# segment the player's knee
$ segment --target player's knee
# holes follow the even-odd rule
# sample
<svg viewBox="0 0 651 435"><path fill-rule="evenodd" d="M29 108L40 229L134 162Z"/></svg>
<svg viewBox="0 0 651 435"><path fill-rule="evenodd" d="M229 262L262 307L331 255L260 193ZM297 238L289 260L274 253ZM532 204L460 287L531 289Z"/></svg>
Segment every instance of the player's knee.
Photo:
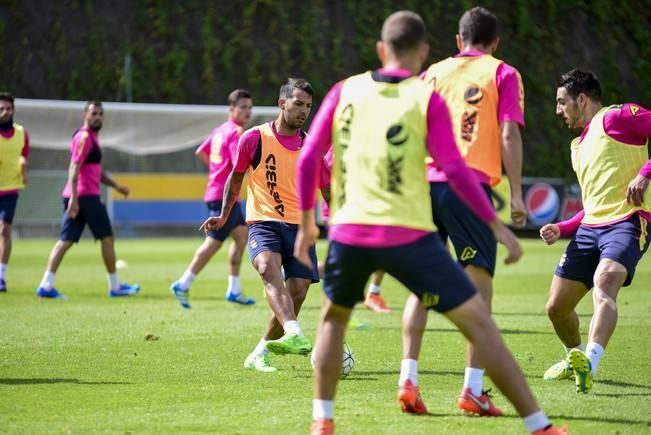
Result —
<svg viewBox="0 0 651 435"><path fill-rule="evenodd" d="M559 301L554 299L549 299L546 305L546 310L549 320L553 321L567 317L572 310L565 306Z"/></svg>
<svg viewBox="0 0 651 435"><path fill-rule="evenodd" d="M609 293L611 293L611 290L618 290L618 289L622 283L622 273L626 273L625 269L621 271L612 271L596 270L594 277L594 285L595 289L600 289Z"/></svg>
<svg viewBox="0 0 651 435"><path fill-rule="evenodd" d="M4 238L9 238L11 234L11 225L3 221L0 221L0 236Z"/></svg>

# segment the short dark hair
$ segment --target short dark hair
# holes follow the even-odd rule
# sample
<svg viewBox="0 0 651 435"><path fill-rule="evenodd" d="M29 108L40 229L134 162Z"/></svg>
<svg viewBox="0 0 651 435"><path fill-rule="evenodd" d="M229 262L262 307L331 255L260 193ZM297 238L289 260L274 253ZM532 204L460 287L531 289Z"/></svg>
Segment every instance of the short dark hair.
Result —
<svg viewBox="0 0 651 435"><path fill-rule="evenodd" d="M8 92L0 92L0 100L3 101L7 101L10 103L11 103L12 108L14 108L14 98L12 94Z"/></svg>
<svg viewBox="0 0 651 435"><path fill-rule="evenodd" d="M300 78L288 78L286 82L281 86L279 94L279 98L291 98L293 93L294 89L298 89L302 90L307 93L313 98L313 89L310 83L304 79Z"/></svg>
<svg viewBox="0 0 651 435"><path fill-rule="evenodd" d="M385 19L381 31L381 40L392 48L398 54L410 51L417 48L419 45L427 40L427 29L421 16L414 12L410 11L402 10L393 13Z"/></svg>
<svg viewBox="0 0 651 435"><path fill-rule="evenodd" d="M246 98L251 99L252 97L249 91L244 89L234 89L228 96L228 102L229 106L235 106L240 99Z"/></svg>
<svg viewBox="0 0 651 435"><path fill-rule="evenodd" d="M564 87L573 100L575 99L582 93L594 101L599 102L601 101L601 86L597 77L594 73L587 71L583 71L577 68L575 68L561 76L558 82L558 87Z"/></svg>
<svg viewBox="0 0 651 435"><path fill-rule="evenodd" d="M497 39L498 35L497 16L484 7L474 7L463 14L459 21L459 34L463 42L468 45L479 45L486 46L492 43Z"/></svg>
<svg viewBox="0 0 651 435"><path fill-rule="evenodd" d="M84 109L84 113L89 111L87 110L89 110L91 106L94 106L102 108L102 102L97 100L89 100L85 105Z"/></svg>

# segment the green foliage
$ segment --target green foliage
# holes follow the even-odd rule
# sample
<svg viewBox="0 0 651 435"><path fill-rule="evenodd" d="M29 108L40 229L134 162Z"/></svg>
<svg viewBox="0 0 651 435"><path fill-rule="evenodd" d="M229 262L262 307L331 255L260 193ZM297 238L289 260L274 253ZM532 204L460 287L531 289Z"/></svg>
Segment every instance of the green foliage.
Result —
<svg viewBox="0 0 651 435"><path fill-rule="evenodd" d="M403 8L420 12L430 31L432 63L456 52L454 37L460 15L475 3L470 1L406 0L397 4L388 0L308 1L261 0L213 2L152 0L109 4L98 2L0 1L0 48L3 61L0 81L21 97L69 99L99 98L109 100L124 96L123 62L126 54L131 54L134 101L145 102L223 104L231 89L244 86L253 92L256 104L276 105L278 86L289 76L302 76L313 82L318 102L333 83L351 74L379 66L374 49L383 19L394 9ZM606 104L633 101L651 107L651 1L623 2L572 0L507 1L487 0L483 5L494 11L500 19L501 43L497 55L521 71L526 92L525 174L535 176L572 176L568 160L568 143L574 133L557 121L554 112L555 83L559 75L577 65L597 72L603 83Z"/></svg>

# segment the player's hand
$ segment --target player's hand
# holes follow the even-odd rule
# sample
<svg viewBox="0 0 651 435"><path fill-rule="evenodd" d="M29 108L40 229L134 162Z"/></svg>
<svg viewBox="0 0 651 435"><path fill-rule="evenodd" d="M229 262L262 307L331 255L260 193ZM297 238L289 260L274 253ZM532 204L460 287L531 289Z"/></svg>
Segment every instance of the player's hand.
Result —
<svg viewBox="0 0 651 435"><path fill-rule="evenodd" d="M505 264L511 264L517 262L521 257L523 253L519 242L514 233L497 218L490 223L490 225L497 241L501 243L506 247L508 252L505 260Z"/></svg>
<svg viewBox="0 0 651 435"><path fill-rule="evenodd" d="M648 187L650 180L643 176L639 174L628 184L627 190L627 194L626 198L628 203L640 206L644 200L644 195Z"/></svg>
<svg viewBox="0 0 651 435"><path fill-rule="evenodd" d="M220 229L226 223L226 219L220 215L221 216L210 217L203 222L199 229L204 231L206 234L209 231L216 230Z"/></svg>
<svg viewBox="0 0 651 435"><path fill-rule="evenodd" d="M115 186L115 189L120 193L126 198L127 198L130 192L130 190L127 186L121 185L119 185L119 184Z"/></svg>
<svg viewBox="0 0 651 435"><path fill-rule="evenodd" d="M555 243L560 237L560 227L556 224L545 224L540 230L540 237L546 244L551 245Z"/></svg>
<svg viewBox="0 0 651 435"><path fill-rule="evenodd" d="M22 171L22 181L23 185L27 185L28 183L29 175L28 177L28 172L27 170L23 168Z"/></svg>
<svg viewBox="0 0 651 435"><path fill-rule="evenodd" d="M72 219L75 219L79 212L79 205L78 200L74 200L70 199L68 204L67 211L68 216Z"/></svg>
<svg viewBox="0 0 651 435"><path fill-rule="evenodd" d="M298 229L294 249L294 256L297 260L311 269L315 266L314 265L310 257L309 252L310 247L315 244L319 234L319 228L313 223L307 226L300 225Z"/></svg>
<svg viewBox="0 0 651 435"><path fill-rule="evenodd" d="M521 195L514 195L511 199L511 217L512 223L515 228L523 228L526 224L528 215L527 210Z"/></svg>

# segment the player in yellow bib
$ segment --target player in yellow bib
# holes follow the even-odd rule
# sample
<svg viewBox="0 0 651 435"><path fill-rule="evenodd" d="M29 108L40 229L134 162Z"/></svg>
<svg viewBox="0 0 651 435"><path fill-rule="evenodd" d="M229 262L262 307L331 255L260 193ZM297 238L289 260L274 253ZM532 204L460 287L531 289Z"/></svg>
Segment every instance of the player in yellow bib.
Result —
<svg viewBox="0 0 651 435"><path fill-rule="evenodd" d="M13 119L14 113L14 96L3 91L0 95L0 292L7 292L6 276L12 245L11 233L13 220L20 190L24 188L27 182L27 160L29 153L29 139L27 133L21 125L14 123Z"/></svg>
<svg viewBox="0 0 651 435"><path fill-rule="evenodd" d="M583 210L570 220L543 226L539 233L546 244L553 244L562 236L573 235L557 267L551 284L547 312L557 334L566 349L566 358L548 369L544 379L561 379L574 377L577 392L589 392L605 349L615 329L618 315L617 297L621 287L631 285L637 264L648 248L649 240L648 223L651 218L651 205L645 196L651 177L651 162L648 158L648 142L651 135L651 112L635 104L627 104L603 107L601 101L601 85L593 73L575 69L562 76L558 83L556 113L564 118L571 129L582 129L582 134L571 143L571 159L582 193ZM590 324L587 346L583 346L575 307L592 288L594 311Z"/></svg>

